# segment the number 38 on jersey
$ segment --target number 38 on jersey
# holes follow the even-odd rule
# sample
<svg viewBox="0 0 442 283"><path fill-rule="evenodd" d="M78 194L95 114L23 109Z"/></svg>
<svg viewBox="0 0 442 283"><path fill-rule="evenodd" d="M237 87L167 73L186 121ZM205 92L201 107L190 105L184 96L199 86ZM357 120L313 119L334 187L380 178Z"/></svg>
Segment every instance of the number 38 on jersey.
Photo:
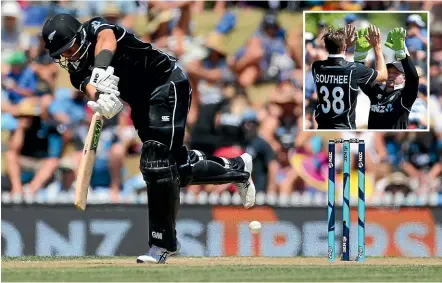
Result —
<svg viewBox="0 0 442 283"><path fill-rule="evenodd" d="M345 105L344 100L345 94L343 88L339 86L333 87L330 91L328 87L323 85L320 89L319 91L321 95L322 99L322 102L321 106L323 114L327 114L331 111L337 115L339 115L343 113L345 109ZM331 95L330 97L330 93L331 91Z"/></svg>

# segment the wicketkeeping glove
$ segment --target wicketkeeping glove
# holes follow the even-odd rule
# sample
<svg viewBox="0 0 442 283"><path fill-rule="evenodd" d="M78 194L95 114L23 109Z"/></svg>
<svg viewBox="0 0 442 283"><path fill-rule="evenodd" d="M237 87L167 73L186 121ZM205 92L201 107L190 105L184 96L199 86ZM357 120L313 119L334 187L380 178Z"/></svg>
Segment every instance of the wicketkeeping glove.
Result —
<svg viewBox="0 0 442 283"><path fill-rule="evenodd" d="M363 61L367 58L368 52L372 47L369 43L367 38L368 34L368 29L364 28L355 33L356 38L356 42L354 58L355 61Z"/></svg>
<svg viewBox="0 0 442 283"><path fill-rule="evenodd" d="M396 60L401 60L405 58L408 53L405 43L406 34L406 30L405 29L401 27L397 27L392 30L388 33L386 43L385 41L385 46L395 51Z"/></svg>

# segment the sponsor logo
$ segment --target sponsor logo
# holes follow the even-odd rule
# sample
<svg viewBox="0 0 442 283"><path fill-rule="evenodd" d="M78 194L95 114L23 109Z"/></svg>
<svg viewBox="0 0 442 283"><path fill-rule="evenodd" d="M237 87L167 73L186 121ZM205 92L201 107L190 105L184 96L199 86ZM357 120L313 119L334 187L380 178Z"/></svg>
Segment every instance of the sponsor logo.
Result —
<svg viewBox="0 0 442 283"><path fill-rule="evenodd" d="M344 147L344 148L343 154L344 162L348 162L348 148Z"/></svg>
<svg viewBox="0 0 442 283"><path fill-rule="evenodd" d="M162 233L153 231L152 232L151 234L154 239L157 239L162 240L163 236Z"/></svg>
<svg viewBox="0 0 442 283"><path fill-rule="evenodd" d="M170 120L170 116L162 116L161 118L163 122L169 122Z"/></svg>
<svg viewBox="0 0 442 283"><path fill-rule="evenodd" d="M102 121L99 119L97 119L95 124L93 136L91 145L90 149L92 150L96 150L98 146L98 143L100 138L102 127Z"/></svg>
<svg viewBox="0 0 442 283"><path fill-rule="evenodd" d="M377 97L377 99L380 99L378 100L382 99L382 94L378 94Z"/></svg>
<svg viewBox="0 0 442 283"><path fill-rule="evenodd" d="M392 112L393 110L393 108L391 104L383 105L379 105L380 104L376 105L372 105L371 107L371 111L377 113L385 113Z"/></svg>
<svg viewBox="0 0 442 283"><path fill-rule="evenodd" d="M363 156L362 152L359 152L358 155L358 166L359 168L363 168Z"/></svg>
<svg viewBox="0 0 442 283"><path fill-rule="evenodd" d="M343 239L342 243L343 249L343 253L347 253L347 237L344 236Z"/></svg>
<svg viewBox="0 0 442 283"><path fill-rule="evenodd" d="M328 157L328 164L329 168L333 168L333 161L332 163L333 159L333 153L331 152L329 152Z"/></svg>
<svg viewBox="0 0 442 283"><path fill-rule="evenodd" d="M97 83L99 76L99 74L95 74L93 81L95 83Z"/></svg>
<svg viewBox="0 0 442 283"><path fill-rule="evenodd" d="M363 248L360 246L359 245L358 252L358 258L363 258Z"/></svg>
<svg viewBox="0 0 442 283"><path fill-rule="evenodd" d="M333 255L333 250L331 246L329 246L328 251L328 258L330 258L331 259Z"/></svg>
<svg viewBox="0 0 442 283"><path fill-rule="evenodd" d="M93 21L91 24L95 32L97 32L97 30L101 24L101 22L97 21Z"/></svg>

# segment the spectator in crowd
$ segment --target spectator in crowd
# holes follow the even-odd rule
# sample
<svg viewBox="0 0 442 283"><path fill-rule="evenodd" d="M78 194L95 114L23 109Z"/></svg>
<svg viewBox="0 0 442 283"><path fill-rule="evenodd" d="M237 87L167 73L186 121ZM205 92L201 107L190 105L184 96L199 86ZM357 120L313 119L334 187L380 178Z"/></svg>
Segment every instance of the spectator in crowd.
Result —
<svg viewBox="0 0 442 283"><path fill-rule="evenodd" d="M279 149L280 145L276 134L285 135L296 136L299 129L302 129L302 108L303 100L301 88L294 78L294 72L285 72L281 74L277 84L273 90L269 93L268 101L263 109L259 110L260 119L262 122L260 128L260 134L272 147L276 151Z"/></svg>
<svg viewBox="0 0 442 283"><path fill-rule="evenodd" d="M194 38L192 37L191 22L191 9L192 1L182 1L174 2L154 1L148 3L148 19L149 23L145 39L154 43L157 48L163 49L172 55L183 60L184 66L190 59L185 58L190 54L187 53L193 54Z"/></svg>
<svg viewBox="0 0 442 283"><path fill-rule="evenodd" d="M253 111L247 111L243 116L242 126L244 133L244 144L245 152L250 154L253 158L253 169L252 176L257 191L266 192L276 192L276 174L278 169L278 165L274 151L268 143L258 134L259 124L257 113Z"/></svg>
<svg viewBox="0 0 442 283"><path fill-rule="evenodd" d="M241 127L243 120L243 116L245 112L251 109L251 104L244 89L237 87L228 99L223 104L216 118L216 128L218 136L217 150L228 150L229 148L235 150L236 147L241 146L244 139L244 135L243 128Z"/></svg>
<svg viewBox="0 0 442 283"><path fill-rule="evenodd" d="M29 50L29 56L31 59L30 66L36 75L38 82L38 92L45 94L53 92L56 83L58 68L57 64L53 60L49 55L48 51L44 46L44 42L41 34L34 37L32 46Z"/></svg>
<svg viewBox="0 0 442 283"><path fill-rule="evenodd" d="M2 88L1 107L1 124L2 134L3 132L7 133L8 131L12 131L16 129L18 124L17 125L17 120L14 116L16 113L17 109L17 105L10 102L9 95L7 91Z"/></svg>
<svg viewBox="0 0 442 283"><path fill-rule="evenodd" d="M10 69L8 73L5 78L3 78L3 86L8 92L11 103L16 104L20 102L23 98L35 96L37 89L37 84L38 80L36 75L32 69L27 63L27 58L24 52L20 51L13 51L10 55L6 62L6 63L10 65Z"/></svg>
<svg viewBox="0 0 442 283"><path fill-rule="evenodd" d="M426 57L426 47L428 42L427 37L427 31L425 28L425 23L422 19L420 15L416 14L411 14L413 15L408 16L406 24L407 24L407 31L406 46L410 52L416 52L416 56L417 60L424 60Z"/></svg>
<svg viewBox="0 0 442 283"><path fill-rule="evenodd" d="M16 116L18 120L18 126L12 133L10 137L6 158L8 164L7 169L8 174L11 185L11 192L15 194L23 194L24 191L23 184L27 184L26 193L34 194L39 190L48 184L59 164L63 146L61 135L63 128L49 117L40 112L38 105L32 100L27 99L22 101L17 107Z"/></svg>
<svg viewBox="0 0 442 283"><path fill-rule="evenodd" d="M106 1L91 1L86 5L81 2L76 2L77 6L77 12L81 22L88 20L93 17L106 15L106 10L111 12L111 14L115 14L114 10L119 12L119 25L120 25L129 30L133 30L135 25L136 7L135 1L115 0L110 3Z"/></svg>
<svg viewBox="0 0 442 283"><path fill-rule="evenodd" d="M106 19L109 23L114 24L121 25L120 22L123 19L124 15L119 8L115 3L109 3L103 11L101 15L104 19ZM130 32L133 32L131 29Z"/></svg>
<svg viewBox="0 0 442 283"><path fill-rule="evenodd" d="M296 183L298 180L297 175L294 169L290 160L292 156L294 148L294 136L284 133L277 133L278 141L281 143L276 152L276 158L278 166L275 183L274 189L276 190L272 193L279 193L279 194L287 197L296 190Z"/></svg>
<svg viewBox="0 0 442 283"><path fill-rule="evenodd" d="M235 56L235 60L230 63L231 67L238 76L238 81L241 86L247 87L259 81L275 81L280 72L293 69L293 62L289 56L286 44L285 31L280 25L277 19L277 15L272 12L268 12L264 16L261 24L258 30L253 37L248 40L247 45L239 50Z"/></svg>
<svg viewBox="0 0 442 283"><path fill-rule="evenodd" d="M200 115L201 118L208 118L208 116L215 114L201 109L203 105L217 105L222 101L223 95L223 86L234 81L235 80L234 76L228 67L226 59L227 53L227 49L225 43L225 38L223 35L213 32L207 36L205 45L208 54L205 58L191 61L185 65L185 68L193 86L193 101L188 118L188 124L192 125L195 123L196 115L199 109L207 114ZM200 121L200 124L206 122Z"/></svg>
<svg viewBox="0 0 442 283"><path fill-rule="evenodd" d="M57 15L55 14L63 13L70 14L76 17L77 15L77 8L75 7L75 3L74 1L66 0L60 0L58 1L50 1L48 4L48 15L46 16L51 17Z"/></svg>
<svg viewBox="0 0 442 283"><path fill-rule="evenodd" d="M433 191L440 186L440 177L442 174L442 165L441 160L442 152L438 138L435 132L432 129L430 132L414 133L410 133L402 150L404 159L403 165L402 166L404 171L411 179L417 183L416 187L420 193Z"/></svg>
<svg viewBox="0 0 442 283"><path fill-rule="evenodd" d="M1 43L2 63L7 58L9 58L12 52L17 50L22 51L27 51L30 45L30 37L26 34L22 32L21 27L21 23L23 16L23 14L19 5L19 4L14 1L6 1L2 3L1 18L2 18L1 39L2 45ZM4 71L2 67L2 73Z"/></svg>
<svg viewBox="0 0 442 283"><path fill-rule="evenodd" d="M409 114L409 129L427 129L428 125L428 101L427 88L426 84L420 84L418 90L418 95L416 100L413 105Z"/></svg>

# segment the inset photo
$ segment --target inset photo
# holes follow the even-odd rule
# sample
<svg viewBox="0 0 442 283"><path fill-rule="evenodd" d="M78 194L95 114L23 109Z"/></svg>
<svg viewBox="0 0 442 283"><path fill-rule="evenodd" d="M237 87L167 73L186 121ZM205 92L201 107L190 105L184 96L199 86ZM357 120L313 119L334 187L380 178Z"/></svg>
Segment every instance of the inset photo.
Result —
<svg viewBox="0 0 442 283"><path fill-rule="evenodd" d="M304 11L304 130L309 131L335 130L364 131L429 131L428 85L429 81L429 12L368 11L347 13L331 11Z"/></svg>

